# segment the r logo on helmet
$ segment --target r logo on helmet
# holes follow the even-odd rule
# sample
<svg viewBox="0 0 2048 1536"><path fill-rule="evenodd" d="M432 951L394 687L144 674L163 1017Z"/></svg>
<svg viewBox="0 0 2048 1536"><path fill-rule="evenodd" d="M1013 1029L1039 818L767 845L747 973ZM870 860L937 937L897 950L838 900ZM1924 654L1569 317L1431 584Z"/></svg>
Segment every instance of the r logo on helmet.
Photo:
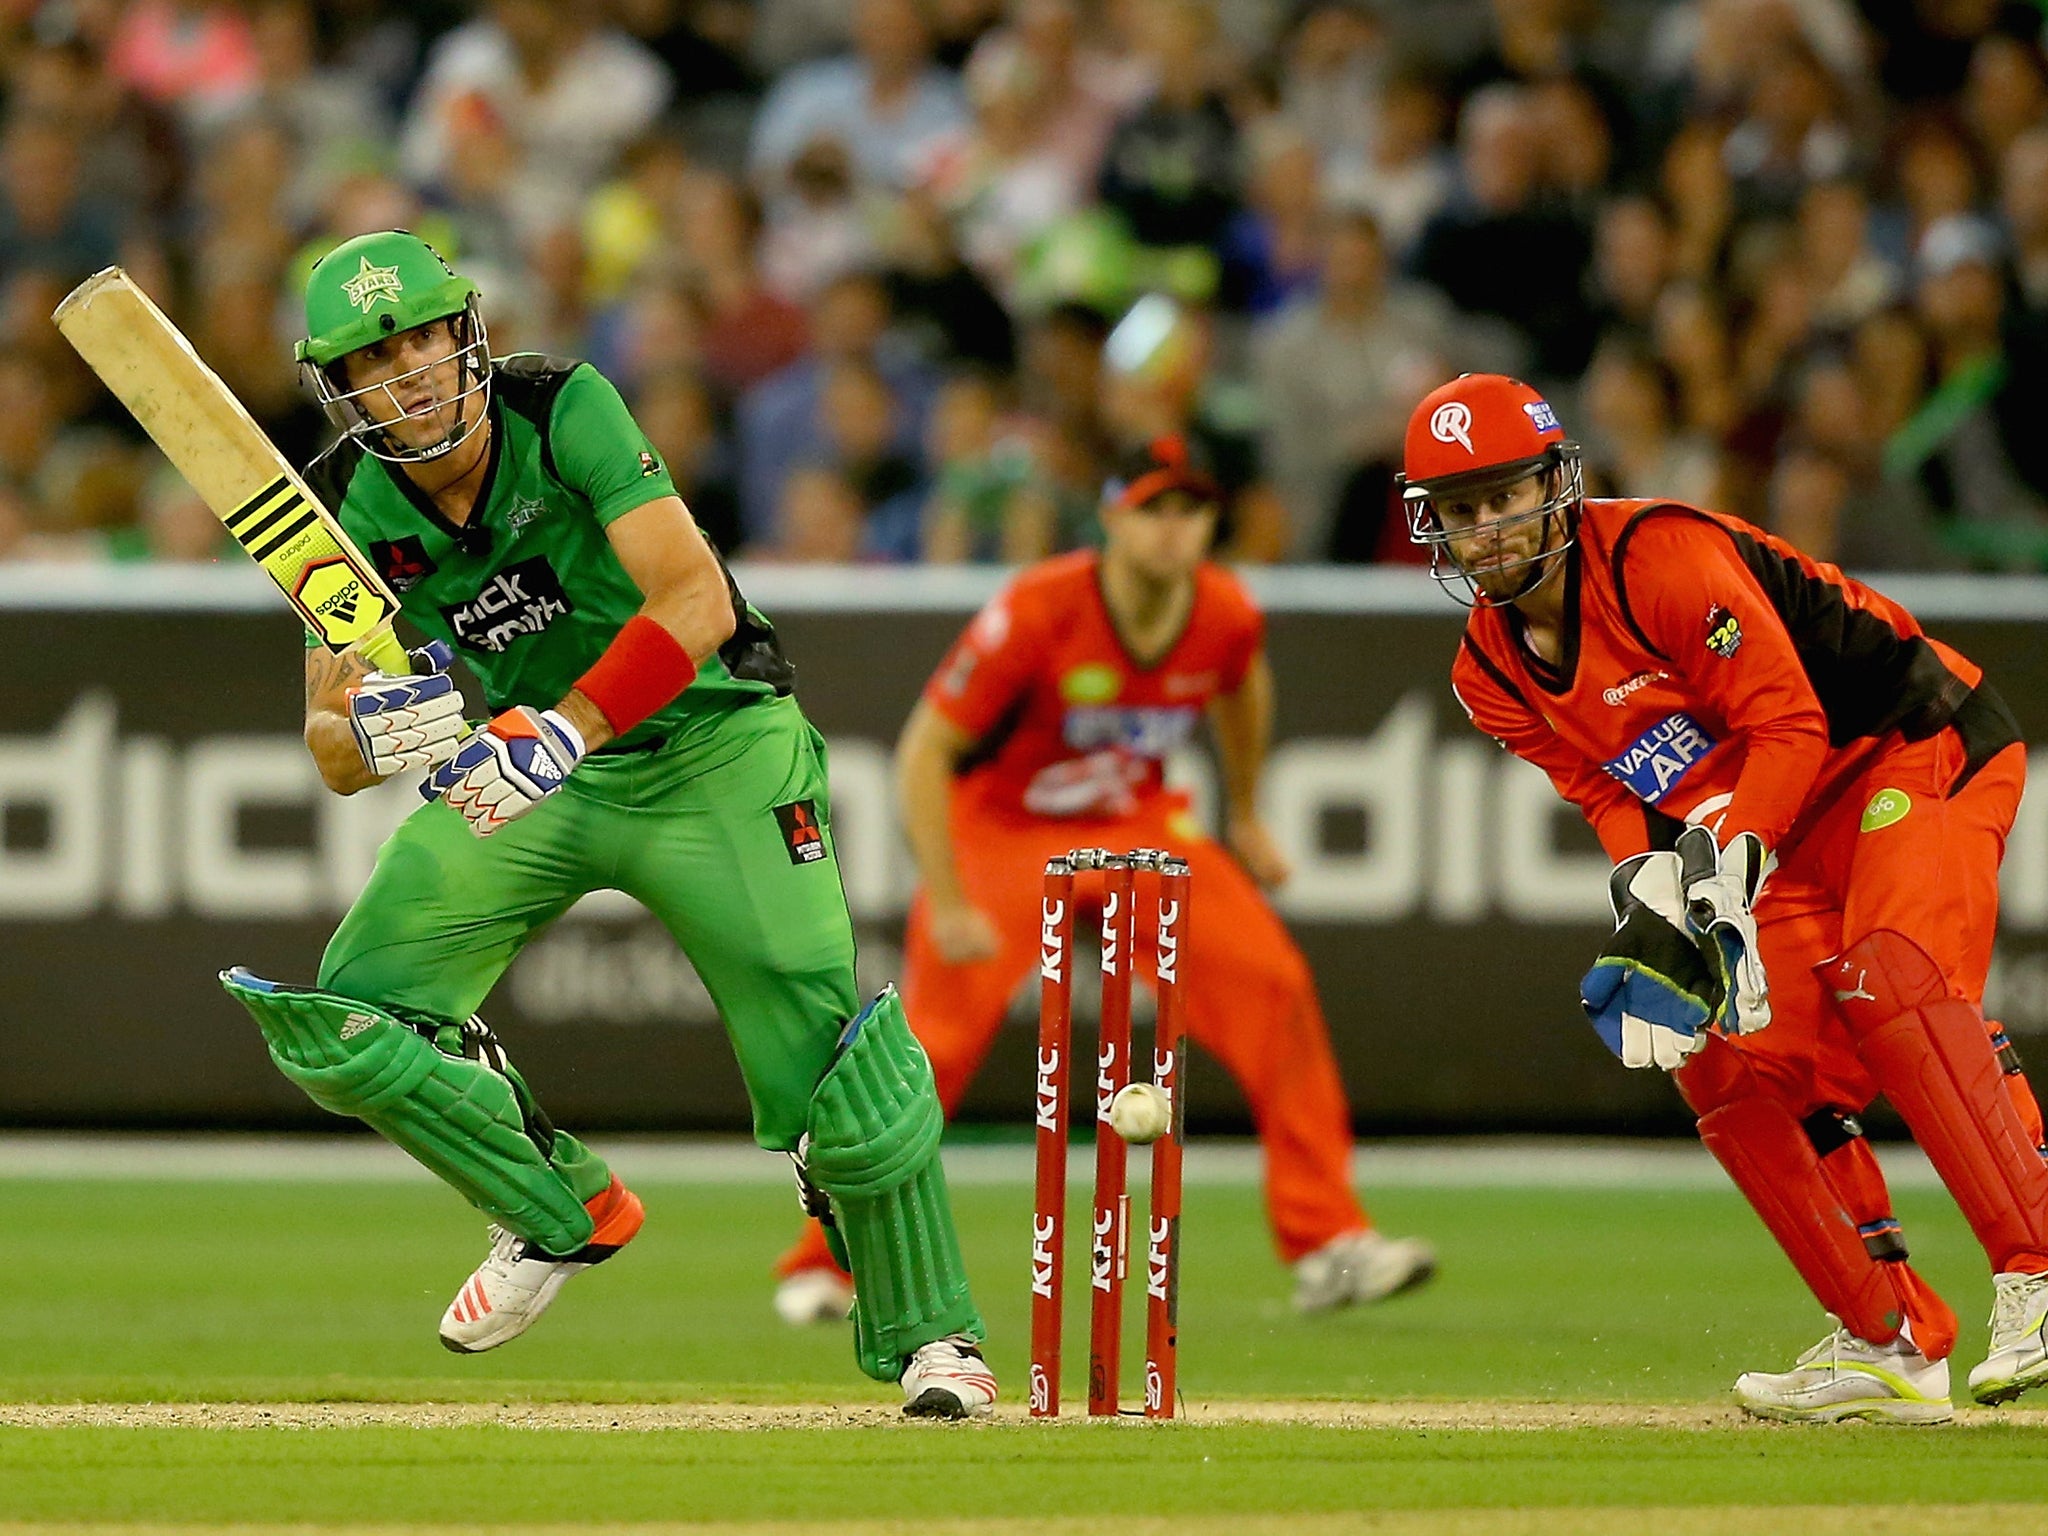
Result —
<svg viewBox="0 0 2048 1536"><path fill-rule="evenodd" d="M1472 416L1469 408L1462 402L1453 400L1440 405L1430 419L1430 432L1436 440L1447 444L1455 442L1462 446L1468 454L1476 453L1470 435Z"/></svg>

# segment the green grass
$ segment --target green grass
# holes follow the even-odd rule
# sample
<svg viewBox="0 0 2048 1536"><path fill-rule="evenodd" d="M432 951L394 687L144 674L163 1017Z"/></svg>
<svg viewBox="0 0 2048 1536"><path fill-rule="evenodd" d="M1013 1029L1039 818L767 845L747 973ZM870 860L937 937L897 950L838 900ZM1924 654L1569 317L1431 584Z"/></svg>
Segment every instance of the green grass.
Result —
<svg viewBox="0 0 2048 1536"><path fill-rule="evenodd" d="M600 1433L502 1427L221 1429L0 1429L0 1521L372 1522L817 1520L908 1515L1175 1515L1210 1530L1253 1515L1431 1508L2028 1502L2048 1496L2048 1426L1979 1424L1940 1430L1359 1430L1269 1424L905 1426ZM775 1187L648 1185L649 1226L623 1257L575 1281L542 1326L498 1354L455 1358L433 1338L438 1313L484 1248L481 1227L432 1186L0 1182L0 1225L15 1249L0 1307L0 1400L893 1401L894 1392L857 1376L844 1329L786 1330L769 1311L766 1268L791 1231L791 1198ZM1253 1190L1202 1186L1187 1192L1182 1385L1190 1404L1246 1397L1720 1403L1740 1369L1780 1366L1823 1331L1818 1311L1736 1196L1723 1191L1393 1190L1373 1200L1383 1225L1435 1239L1444 1267L1436 1285L1382 1307L1312 1321L1293 1316ZM1028 1189L972 1186L957 1191L966 1248L992 1332L989 1354L1013 1401L1023 1376ZM1980 1355L1990 1284L1965 1226L1943 1196L1907 1193L1898 1202L1919 1266L1964 1314L1958 1376ZM1071 1286L1068 1399L1078 1395L1084 1283ZM1126 1394L1137 1384L1138 1309L1131 1298Z"/></svg>

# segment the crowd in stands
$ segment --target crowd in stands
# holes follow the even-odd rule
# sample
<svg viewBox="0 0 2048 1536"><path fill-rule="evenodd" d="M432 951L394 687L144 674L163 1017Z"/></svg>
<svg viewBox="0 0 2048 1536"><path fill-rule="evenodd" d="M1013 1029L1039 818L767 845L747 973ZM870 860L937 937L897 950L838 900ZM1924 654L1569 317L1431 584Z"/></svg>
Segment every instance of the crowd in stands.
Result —
<svg viewBox="0 0 2048 1536"><path fill-rule="evenodd" d="M1183 432L1227 490L1226 553L1244 562L1411 560L1393 481L1408 409L1459 370L1508 370L1545 389L1586 450L1589 491L1693 500L1745 515L1856 569L2048 570L2048 69L2041 4L1991 0L479 0L0 0L0 560L206 560L221 554L218 525L66 348L47 315L75 282L118 261L154 292L284 449L305 460L332 432L293 372L305 272L332 243L374 227L413 228L482 286L493 347L591 359L618 383L707 533L737 558L798 562L1016 561L1088 541L1106 470L1132 443Z"/></svg>

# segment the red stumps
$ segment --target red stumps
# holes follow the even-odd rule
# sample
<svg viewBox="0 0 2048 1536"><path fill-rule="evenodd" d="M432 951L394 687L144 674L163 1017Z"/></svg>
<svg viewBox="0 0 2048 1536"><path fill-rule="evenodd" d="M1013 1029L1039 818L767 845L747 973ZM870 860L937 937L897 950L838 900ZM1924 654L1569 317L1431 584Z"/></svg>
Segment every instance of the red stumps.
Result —
<svg viewBox="0 0 2048 1536"><path fill-rule="evenodd" d="M1171 1105L1170 1128L1155 1144L1144 1263L1147 1302L1145 1414L1172 1418L1176 1405L1177 1306L1184 1054L1179 965L1191 882L1186 862L1152 849L1121 855L1084 848L1047 862L1042 910L1040 1027L1035 1096L1036 1198L1033 1221L1030 1410L1034 1417L1058 1416L1067 1138L1072 1088L1072 936L1076 873L1101 871L1103 877L1102 1000L1095 1091L1096 1169L1090 1232L1090 1348L1088 1413L1107 1416L1119 1412L1123 1285L1129 1262L1128 1146L1111 1125L1111 1104L1131 1078L1132 1001L1137 962L1139 873L1158 875L1157 983L1159 1008L1152 1077Z"/></svg>

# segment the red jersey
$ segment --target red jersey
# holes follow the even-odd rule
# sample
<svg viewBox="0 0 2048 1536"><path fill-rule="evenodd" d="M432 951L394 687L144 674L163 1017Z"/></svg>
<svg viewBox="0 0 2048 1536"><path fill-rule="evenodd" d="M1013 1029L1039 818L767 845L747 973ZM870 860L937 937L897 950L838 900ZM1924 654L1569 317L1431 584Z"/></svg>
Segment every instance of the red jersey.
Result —
<svg viewBox="0 0 2048 1536"><path fill-rule="evenodd" d="M1562 654L1555 667L1534 656L1512 607L1475 608L1453 669L1453 687L1476 725L1548 773L1562 795L1585 813L1612 859L1669 844L1682 822L1707 821L1722 839L1752 830L1773 850L1794 839L1847 781L1895 739L1922 740L1953 724L1970 748L1963 780L2020 735L2010 714L1972 662L1924 633L1910 613L1868 587L1738 518L1668 502L1588 499L1577 524L1578 545L1567 558Z"/></svg>
<svg viewBox="0 0 2048 1536"><path fill-rule="evenodd" d="M1194 573L1195 596L1182 632L1160 658L1143 666L1129 654L1115 628L1099 584L1100 556L1086 551L1046 560L1023 571L972 620L927 684L923 697L977 742L963 766L961 787L993 811L1063 818L1129 815L1163 792L1163 761L1192 737L1210 700L1238 690L1263 644L1264 617L1238 578L1206 562Z"/></svg>

